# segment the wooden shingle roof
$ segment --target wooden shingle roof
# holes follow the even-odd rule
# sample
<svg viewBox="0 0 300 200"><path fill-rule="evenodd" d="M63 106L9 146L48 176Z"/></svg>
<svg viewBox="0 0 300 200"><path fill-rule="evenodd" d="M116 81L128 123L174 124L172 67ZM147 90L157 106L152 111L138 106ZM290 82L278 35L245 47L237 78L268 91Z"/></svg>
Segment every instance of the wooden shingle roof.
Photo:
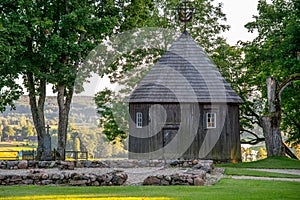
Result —
<svg viewBox="0 0 300 200"><path fill-rule="evenodd" d="M164 102L169 103L173 102L186 103L196 102L203 103L242 103L242 100L234 91L221 75L216 67L203 50L191 37L187 32L184 32L172 45L149 72L141 81L129 97L129 103L162 103Z"/></svg>

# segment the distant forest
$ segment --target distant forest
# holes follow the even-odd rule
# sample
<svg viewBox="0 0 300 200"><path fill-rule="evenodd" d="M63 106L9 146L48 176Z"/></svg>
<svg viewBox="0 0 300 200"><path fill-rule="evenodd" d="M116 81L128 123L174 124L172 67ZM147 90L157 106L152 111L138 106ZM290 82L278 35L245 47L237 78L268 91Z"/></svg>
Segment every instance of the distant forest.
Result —
<svg viewBox="0 0 300 200"><path fill-rule="evenodd" d="M113 145L114 144L109 143L105 136L101 133L101 129L98 127L99 117L96 111L96 106L92 97L84 96L74 96L71 106L70 116L70 120L67 138L67 150L88 151L91 158L116 157L127 157L127 141L119 142ZM0 141L6 141L17 136L24 138L36 135L32 119L28 96L22 96L15 104L17 109L13 110L7 110L0 114ZM57 101L55 96L49 96L46 98L45 109L45 113L46 123L50 125L49 133L51 136L52 149L57 148L57 133L58 111Z"/></svg>
<svg viewBox="0 0 300 200"><path fill-rule="evenodd" d="M89 126L93 126L97 125L97 119L96 106L94 102L93 97L83 96L74 96L73 100L71 105L70 118L75 125L83 126L81 125ZM17 125L20 117L24 116L29 119L31 119L31 113L28 96L22 96L15 104L17 109L13 110L7 109L4 113L0 113L0 117L8 119L10 125ZM45 111L46 123L53 125L57 124L58 118L58 109L56 96L47 96L45 106Z"/></svg>

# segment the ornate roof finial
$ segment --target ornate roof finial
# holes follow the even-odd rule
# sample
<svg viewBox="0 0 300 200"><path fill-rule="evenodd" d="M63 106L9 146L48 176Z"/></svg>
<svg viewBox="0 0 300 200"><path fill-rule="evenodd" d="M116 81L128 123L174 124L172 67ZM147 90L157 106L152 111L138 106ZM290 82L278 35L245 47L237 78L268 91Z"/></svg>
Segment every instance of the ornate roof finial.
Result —
<svg viewBox="0 0 300 200"><path fill-rule="evenodd" d="M186 32L186 26L187 22L191 22L192 21L193 11L194 13L194 8L191 4L191 2L187 2L187 0L183 0L183 3L179 4L179 7L178 5L177 9L179 20L180 22L184 23L184 32Z"/></svg>

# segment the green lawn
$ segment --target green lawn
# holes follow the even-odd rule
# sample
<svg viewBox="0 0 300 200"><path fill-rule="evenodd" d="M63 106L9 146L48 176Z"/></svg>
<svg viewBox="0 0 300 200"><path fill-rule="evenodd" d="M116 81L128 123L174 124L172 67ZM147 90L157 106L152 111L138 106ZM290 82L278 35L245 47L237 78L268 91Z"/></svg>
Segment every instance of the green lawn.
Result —
<svg viewBox="0 0 300 200"><path fill-rule="evenodd" d="M211 186L196 187L192 186L132 186L110 187L91 187L35 186L0 186L0 199L6 200L11 199L30 200L55 199L108 199L110 200L117 199L133 200L162 199L240 199L244 200L251 199L299 199L299 194L300 182L274 181L252 180L238 180L225 178L220 181L215 185ZM217 167L226 167L226 174L259 176L278 177L286 177L295 178L295 175L291 175L267 172L253 171L240 168L271 168L300 169L300 161L283 157L277 157L275 158L270 158L250 163L242 163L217 165Z"/></svg>
<svg viewBox="0 0 300 200"><path fill-rule="evenodd" d="M215 165L218 167L222 167L241 168L260 168L279 169L300 169L300 161L298 160L292 159L285 157L271 157L269 158L268 158L252 162L247 162L228 164L219 164Z"/></svg>
<svg viewBox="0 0 300 200"><path fill-rule="evenodd" d="M268 181L223 179L214 186L195 187L193 186L132 186L110 187L64 187L42 186L0 186L0 199L6 200L11 199L29 200L40 199L82 199L86 198L91 199L101 198L108 199L141 199L192 199L241 199L245 200L250 199L299 199L299 194L300 182Z"/></svg>
<svg viewBox="0 0 300 200"><path fill-rule="evenodd" d="M281 178L299 178L300 180L300 175L287 174L271 172L267 172L261 171L251 170L239 168L226 168L225 170L225 174L228 175L246 176L251 176L264 177Z"/></svg>

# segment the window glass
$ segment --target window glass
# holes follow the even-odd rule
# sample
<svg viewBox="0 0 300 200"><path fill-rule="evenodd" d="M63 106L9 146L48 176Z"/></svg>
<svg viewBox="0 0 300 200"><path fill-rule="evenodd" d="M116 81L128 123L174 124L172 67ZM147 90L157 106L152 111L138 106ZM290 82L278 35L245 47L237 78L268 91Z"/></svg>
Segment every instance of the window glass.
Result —
<svg viewBox="0 0 300 200"><path fill-rule="evenodd" d="M141 112L137 112L136 115L136 127L138 128L142 128L142 113Z"/></svg>
<svg viewBox="0 0 300 200"><path fill-rule="evenodd" d="M210 112L206 113L206 128L216 128L216 113L213 113Z"/></svg>

